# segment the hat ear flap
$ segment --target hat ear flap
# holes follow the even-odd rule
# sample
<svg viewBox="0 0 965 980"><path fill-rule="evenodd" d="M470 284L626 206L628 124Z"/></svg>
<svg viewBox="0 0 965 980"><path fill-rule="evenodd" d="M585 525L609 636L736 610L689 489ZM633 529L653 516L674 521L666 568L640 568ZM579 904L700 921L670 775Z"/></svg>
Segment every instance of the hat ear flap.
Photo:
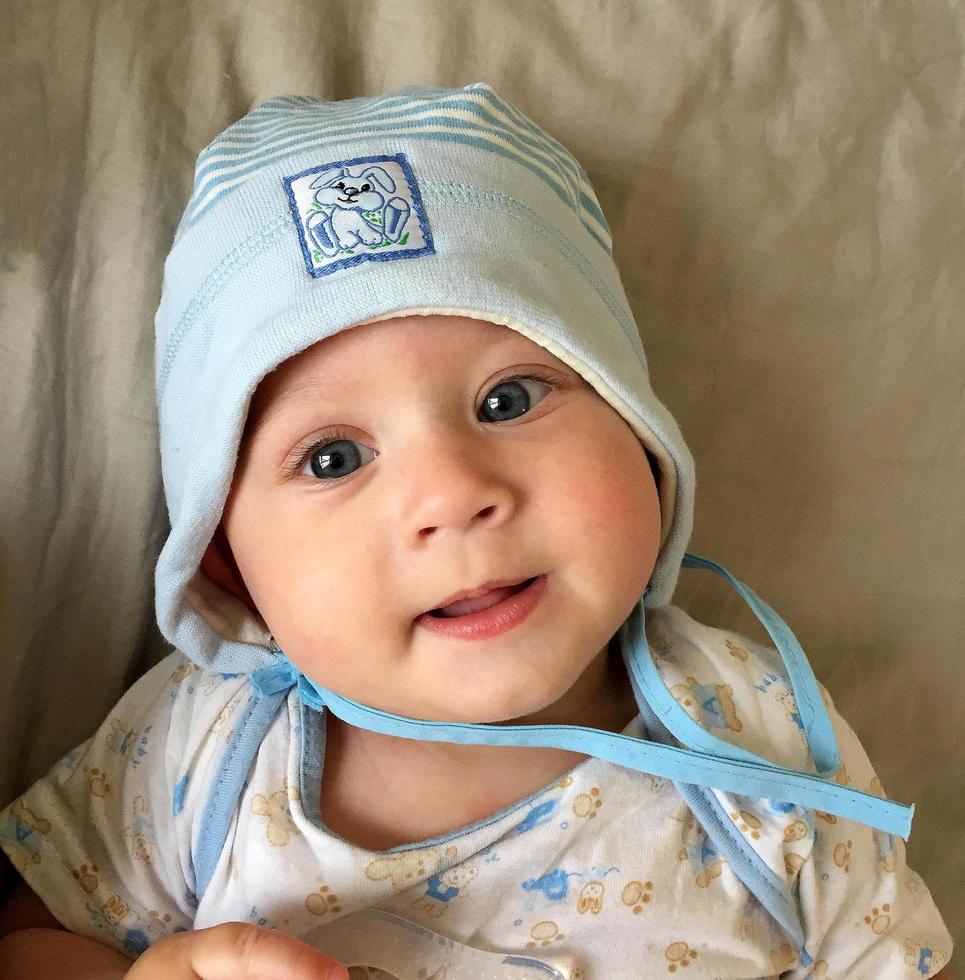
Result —
<svg viewBox="0 0 965 980"><path fill-rule="evenodd" d="M257 610L239 570L222 524L220 522L201 560L200 569L203 575L213 583L237 598L247 606L253 613L258 614Z"/></svg>

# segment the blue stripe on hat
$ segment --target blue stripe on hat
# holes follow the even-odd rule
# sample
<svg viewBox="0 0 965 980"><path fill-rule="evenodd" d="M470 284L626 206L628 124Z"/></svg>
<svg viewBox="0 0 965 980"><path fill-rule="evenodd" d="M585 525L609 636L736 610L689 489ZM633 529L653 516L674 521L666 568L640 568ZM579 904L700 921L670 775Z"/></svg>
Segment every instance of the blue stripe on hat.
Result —
<svg viewBox="0 0 965 980"><path fill-rule="evenodd" d="M410 138L460 142L499 154L524 166L550 187L579 219L607 253L611 253L610 230L597 203L585 171L563 147L480 83L429 103L412 101L419 92L435 96L437 89L413 87L402 91L408 93L375 100L362 98L357 109L345 109L346 103L326 103L309 96L279 96L257 106L199 154L192 196L175 236L176 241L200 216L239 184L280 158L341 138L365 135L382 136L400 133ZM292 121L292 111L309 111L310 119ZM452 114L460 111L471 114L472 120Z"/></svg>
<svg viewBox="0 0 965 980"><path fill-rule="evenodd" d="M309 139L313 136L330 138L342 134L352 134L353 127L347 125L355 116L358 120L357 131L366 133L366 126L381 120L389 124L430 113L424 124L448 123L460 128L485 130L480 126L474 126L472 122L442 114L433 105L419 104L413 106L410 100L399 99L400 106L378 112L341 113L330 122L321 123L317 118L301 119L293 118L290 111L267 125L261 122L258 132L224 136L201 152L195 176L195 195L204 197L203 179L226 169L217 165L232 156L252 158L252 148L256 153L265 154L272 152L273 145L280 147L286 139ZM569 189L572 201L579 201L581 192L577 182L589 183L585 175L572 160L567 160L540 139L514 127L471 100L447 100L446 111L462 110L484 120L494 131L494 135L502 135L523 152L529 151L556 172Z"/></svg>

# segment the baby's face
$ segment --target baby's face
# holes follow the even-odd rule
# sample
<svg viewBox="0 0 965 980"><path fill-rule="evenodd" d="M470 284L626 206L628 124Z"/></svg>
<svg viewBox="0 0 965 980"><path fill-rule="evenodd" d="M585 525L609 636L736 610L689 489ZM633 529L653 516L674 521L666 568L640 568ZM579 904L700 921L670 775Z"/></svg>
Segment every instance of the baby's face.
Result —
<svg viewBox="0 0 965 980"><path fill-rule="evenodd" d="M345 697L404 716L443 721L497 722L523 718L560 700L602 650L638 601L653 571L660 542L660 508L655 483L644 449L627 423L576 372L543 348L507 327L466 317L405 316L343 331L290 359L262 381L252 401L239 460L222 523L251 600L289 659L318 683ZM473 641L448 638L415 622L451 594L496 579L520 580L546 573L544 597L526 620L499 636ZM503 380L532 370L556 382L555 390L542 380Z"/></svg>

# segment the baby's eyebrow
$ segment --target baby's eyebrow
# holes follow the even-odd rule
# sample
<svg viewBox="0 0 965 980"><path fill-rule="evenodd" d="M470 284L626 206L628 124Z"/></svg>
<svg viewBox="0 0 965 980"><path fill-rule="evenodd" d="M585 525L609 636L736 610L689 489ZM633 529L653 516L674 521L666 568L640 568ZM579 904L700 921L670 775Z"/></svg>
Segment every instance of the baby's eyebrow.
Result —
<svg viewBox="0 0 965 980"><path fill-rule="evenodd" d="M323 384L320 378L312 376L294 384L275 396L266 409L262 412L250 431L250 437L255 437L260 431L268 426L289 407L306 399L310 395L316 402L325 398L327 393L331 391L334 386Z"/></svg>
<svg viewBox="0 0 965 980"><path fill-rule="evenodd" d="M329 377L324 380L317 375L313 375L293 384L279 392L248 431L247 438L253 438L262 430L270 426L274 420L287 409L298 404L310 396L316 404L324 404L326 399L337 397L342 392L352 391L354 386L348 383L342 384L335 378ZM501 349L508 348L507 355L511 350L511 344L519 344L519 338L508 338L503 338L490 345ZM531 353L530 362L537 363ZM523 355L524 349L518 352Z"/></svg>

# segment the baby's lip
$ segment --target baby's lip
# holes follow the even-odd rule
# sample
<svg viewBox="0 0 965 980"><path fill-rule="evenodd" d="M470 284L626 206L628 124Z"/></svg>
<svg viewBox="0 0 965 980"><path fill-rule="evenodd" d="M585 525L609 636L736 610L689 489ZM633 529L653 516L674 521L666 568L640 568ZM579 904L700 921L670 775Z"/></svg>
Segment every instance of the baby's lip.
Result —
<svg viewBox="0 0 965 980"><path fill-rule="evenodd" d="M462 590L452 594L435 605L427 613L437 609L441 609L463 599L479 598L496 589L518 585L538 576L533 575L521 576L488 581L482 585L474 588Z"/></svg>

